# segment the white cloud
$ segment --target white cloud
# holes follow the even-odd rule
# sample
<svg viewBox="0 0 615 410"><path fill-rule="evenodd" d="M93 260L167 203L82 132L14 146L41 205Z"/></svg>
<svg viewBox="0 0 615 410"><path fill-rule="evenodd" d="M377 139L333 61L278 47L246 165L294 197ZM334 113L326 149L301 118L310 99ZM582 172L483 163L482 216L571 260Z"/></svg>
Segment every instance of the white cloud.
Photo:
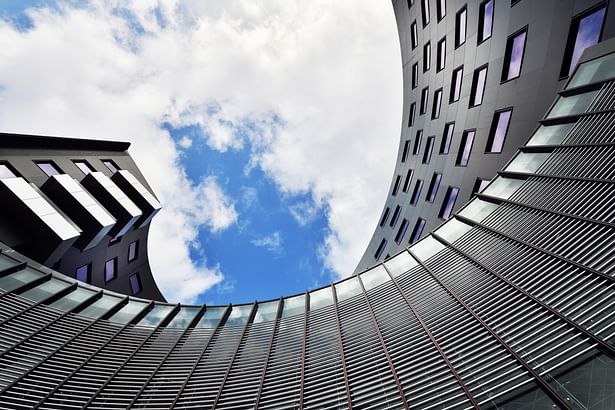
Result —
<svg viewBox="0 0 615 410"><path fill-rule="evenodd" d="M313 203L307 201L303 201L289 206L289 210L294 219L302 226L305 226L309 224L318 216L319 212L319 208Z"/></svg>
<svg viewBox="0 0 615 410"><path fill-rule="evenodd" d="M234 206L214 179L205 178L198 186L191 185L181 167L178 146L160 126L164 121L175 126L200 126L210 147L222 152L245 147L248 141L253 151L249 167L260 167L284 193L308 193L316 206L326 209L330 232L321 248L324 263L340 276L350 274L368 243L387 191L394 160L401 115L401 66L396 28L390 3L367 0L312 1L196 0L93 0L77 9L64 3L59 12L45 9L30 12L34 28L24 32L0 22L0 127L3 131L120 139L134 142L130 151L166 207L153 222L149 243L152 268L164 294L171 300L191 301L223 278L218 266L208 267L205 256L193 262L189 253L204 253L195 242L202 226L218 232L238 220ZM178 145L185 150L190 143L180 140Z"/></svg>
<svg viewBox="0 0 615 410"><path fill-rule="evenodd" d="M258 239L251 240L251 243L255 246L264 248L273 253L278 254L282 251L283 244L283 240L280 232L276 230L276 232Z"/></svg>
<svg viewBox="0 0 615 410"><path fill-rule="evenodd" d="M185 149L189 149L192 145L193 142L191 138L187 136L183 136L183 137L179 139L178 144L181 148Z"/></svg>

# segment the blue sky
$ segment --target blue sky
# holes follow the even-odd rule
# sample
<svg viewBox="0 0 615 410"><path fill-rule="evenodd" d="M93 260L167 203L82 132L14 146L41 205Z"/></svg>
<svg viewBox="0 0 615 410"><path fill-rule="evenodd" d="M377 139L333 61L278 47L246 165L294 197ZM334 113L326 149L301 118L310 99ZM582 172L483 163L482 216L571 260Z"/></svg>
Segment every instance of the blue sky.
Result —
<svg viewBox="0 0 615 410"><path fill-rule="evenodd" d="M237 303L274 298L321 286L352 273L377 223L391 178L401 122L401 62L394 18L390 2L314 0L310 2L225 0L82 0L0 0L0 130L13 132L125 140L132 143L130 152L165 207L152 222L148 247L152 269L162 291L171 302Z"/></svg>

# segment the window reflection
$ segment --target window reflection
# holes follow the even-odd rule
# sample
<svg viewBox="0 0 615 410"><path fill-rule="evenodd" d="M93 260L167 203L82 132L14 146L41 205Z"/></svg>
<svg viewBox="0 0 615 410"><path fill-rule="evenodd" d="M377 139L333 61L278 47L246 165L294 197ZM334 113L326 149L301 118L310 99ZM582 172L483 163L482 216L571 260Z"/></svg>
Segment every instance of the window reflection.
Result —
<svg viewBox="0 0 615 410"><path fill-rule="evenodd" d="M280 300L270 301L271 302L259 303L257 306L257 310L254 318L253 323L258 323L267 321L271 321L276 319Z"/></svg>
<svg viewBox="0 0 615 410"><path fill-rule="evenodd" d="M390 279L385 269L382 265L376 267L365 272L360 275L361 280L366 290L369 290L376 287L381 284L386 282ZM387 261L388 264L391 260Z"/></svg>
<svg viewBox="0 0 615 410"><path fill-rule="evenodd" d="M159 325L171 312L176 306L168 305L156 304L146 315L143 319L136 324L140 326L145 326L154 327Z"/></svg>
<svg viewBox="0 0 615 410"><path fill-rule="evenodd" d="M305 294L296 296L284 299L284 304L282 313L282 317L287 317L299 314L303 314L305 311Z"/></svg>
<svg viewBox="0 0 615 410"><path fill-rule="evenodd" d="M535 173L545 161L550 154L548 153L527 153L519 152L513 160L504 170L512 172L529 173Z"/></svg>
<svg viewBox="0 0 615 410"><path fill-rule="evenodd" d="M182 307L179 311L167 325L166 328L187 328L198 313L200 311L200 307Z"/></svg>
<svg viewBox="0 0 615 410"><path fill-rule="evenodd" d="M483 192L486 195L504 199L510 198L524 182L523 180L510 178L496 177L492 182Z"/></svg>
<svg viewBox="0 0 615 410"><path fill-rule="evenodd" d="M217 327L221 319L224 315L227 309L227 306L215 307L210 307L208 306L205 312L195 327L198 328L213 328Z"/></svg>
<svg viewBox="0 0 615 410"><path fill-rule="evenodd" d="M391 275L391 276L396 277L418 265L417 261L407 252L405 251L392 258L385 262L384 265Z"/></svg>
<svg viewBox="0 0 615 410"><path fill-rule="evenodd" d="M351 278L338 283L335 286L336 294L338 302L345 300L357 295L362 292L361 286L359 282L357 277L351 277Z"/></svg>
<svg viewBox="0 0 615 410"><path fill-rule="evenodd" d="M533 135L527 144L528 146L545 145L554 145L561 144L564 140L564 139L576 123L569 123L567 124L563 124L548 126L541 126Z"/></svg>
<svg viewBox="0 0 615 410"><path fill-rule="evenodd" d="M615 77L615 53L613 53L584 63L580 65L567 87L568 88L576 87L601 81Z"/></svg>
<svg viewBox="0 0 615 410"><path fill-rule="evenodd" d="M547 118L552 118L562 116L580 114L585 112L599 91L594 91L567 97L559 97L555 105L550 112Z"/></svg>
<svg viewBox="0 0 615 410"><path fill-rule="evenodd" d="M332 291L330 287L326 287L319 290L314 291L310 293L310 310L315 310L319 308L333 304L333 298Z"/></svg>

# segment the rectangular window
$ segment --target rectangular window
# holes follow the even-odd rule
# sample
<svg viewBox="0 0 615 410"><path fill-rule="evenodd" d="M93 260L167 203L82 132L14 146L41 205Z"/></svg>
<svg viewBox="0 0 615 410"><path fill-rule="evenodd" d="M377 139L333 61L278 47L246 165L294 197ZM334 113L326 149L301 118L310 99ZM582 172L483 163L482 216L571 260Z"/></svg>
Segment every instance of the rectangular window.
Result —
<svg viewBox="0 0 615 410"><path fill-rule="evenodd" d="M63 173L53 162L49 161L39 161L35 162L40 169L48 176L59 175Z"/></svg>
<svg viewBox="0 0 615 410"><path fill-rule="evenodd" d="M478 44L479 44L491 37L492 33L493 20L494 6L494 0L485 0L480 4L479 9L478 36Z"/></svg>
<svg viewBox="0 0 615 410"><path fill-rule="evenodd" d="M397 175L394 186L392 192L392 196L396 196L400 185L401 177L400 175Z"/></svg>
<svg viewBox="0 0 615 410"><path fill-rule="evenodd" d="M411 25L411 44L413 51L418 45L418 33L417 24L415 20Z"/></svg>
<svg viewBox="0 0 615 410"><path fill-rule="evenodd" d="M568 36L567 43L560 75L561 77L565 77L571 74L576 66L584 50L600 41L601 34L606 10L604 3L597 8L593 8L576 17L572 21Z"/></svg>
<svg viewBox="0 0 615 410"><path fill-rule="evenodd" d="M450 146L452 141L454 129L454 122L452 122L445 125L443 134L439 153L442 154L448 154L450 149Z"/></svg>
<svg viewBox="0 0 615 410"><path fill-rule="evenodd" d="M436 90L434 94L434 99L432 107L432 119L438 119L440 116L441 107L443 91L441 87L440 89Z"/></svg>
<svg viewBox="0 0 615 410"><path fill-rule="evenodd" d="M395 237L395 242L398 244L402 241L406 233L409 224L407 220L405 219L404 218Z"/></svg>
<svg viewBox="0 0 615 410"><path fill-rule="evenodd" d="M396 224L400 215L401 209L401 207L397 205L393 214L389 225L393 228Z"/></svg>
<svg viewBox="0 0 615 410"><path fill-rule="evenodd" d="M437 70L438 72L444 69L445 68L446 52L446 38L443 38L438 42L437 47Z"/></svg>
<svg viewBox="0 0 615 410"><path fill-rule="evenodd" d="M120 169L114 161L110 160L102 160L103 164L113 173L117 172Z"/></svg>
<svg viewBox="0 0 615 410"><path fill-rule="evenodd" d="M402 163L406 162L406 161L409 154L410 146L411 139L410 141L409 139L405 141L402 156L401 161Z"/></svg>
<svg viewBox="0 0 615 410"><path fill-rule="evenodd" d="M0 179L17 177L17 174L15 170L7 163L0 163Z"/></svg>
<svg viewBox="0 0 615 410"><path fill-rule="evenodd" d="M411 85L413 90L414 89L418 86L418 62L412 65L412 83Z"/></svg>
<svg viewBox="0 0 615 410"><path fill-rule="evenodd" d="M409 116L408 127L412 127L414 125L415 121L416 108L416 104L414 101L412 104L411 102Z"/></svg>
<svg viewBox="0 0 615 410"><path fill-rule="evenodd" d="M82 282L89 283L91 282L91 264L87 264L77 268L75 272L75 278L80 281Z"/></svg>
<svg viewBox="0 0 615 410"><path fill-rule="evenodd" d="M488 153L501 153L507 133L512 112L512 109L496 112L492 122L485 152Z"/></svg>
<svg viewBox="0 0 615 410"><path fill-rule="evenodd" d="M422 90L421 97L420 115L424 115L426 112L428 101L429 88L427 87L426 87Z"/></svg>
<svg viewBox="0 0 615 410"><path fill-rule="evenodd" d="M425 72L429 70L430 69L431 55L431 47L430 42L428 42L424 45L423 56L423 71Z"/></svg>
<svg viewBox="0 0 615 410"><path fill-rule="evenodd" d="M376 251L375 255L374 253L374 257L377 261L380 258L386 246L387 242L387 240L386 239L382 239L382 240Z"/></svg>
<svg viewBox="0 0 615 410"><path fill-rule="evenodd" d="M422 15L423 27L427 26L428 25L430 21L430 17L429 0L422 0Z"/></svg>
<svg viewBox="0 0 615 410"><path fill-rule="evenodd" d="M510 36L507 41L502 74L502 82L510 80L519 77L521 73L522 62L524 53L525 44L527 29L527 27Z"/></svg>
<svg viewBox="0 0 615 410"><path fill-rule="evenodd" d="M74 160L73 162L83 173L87 175L88 174L95 171L95 170L87 161L83 160Z"/></svg>
<svg viewBox="0 0 615 410"><path fill-rule="evenodd" d="M414 4L414 0L407 0L408 8L409 8Z"/></svg>
<svg viewBox="0 0 615 410"><path fill-rule="evenodd" d="M442 177L442 174L438 173L434 173L431 180L428 190L426 198L427 203L428 202L433 203L437 194Z"/></svg>
<svg viewBox="0 0 615 410"><path fill-rule="evenodd" d="M482 192L487 185L489 184L490 180L483 179L479 178L477 178L474 185L472 192L472 194L476 194Z"/></svg>
<svg viewBox="0 0 615 410"><path fill-rule="evenodd" d="M468 130L463 133L458 153L456 160L456 166L467 166L471 152L473 142L475 134L475 130Z"/></svg>
<svg viewBox="0 0 615 410"><path fill-rule="evenodd" d="M379 226L382 227L386 224L390 212L390 208L388 207L387 207L384 212L382 218L381 218Z"/></svg>
<svg viewBox="0 0 615 410"><path fill-rule="evenodd" d="M465 6L457 12L455 22L455 47L459 47L461 45L465 43L466 39L467 14L467 9Z"/></svg>
<svg viewBox="0 0 615 410"><path fill-rule="evenodd" d="M416 205L420 196L422 190L423 182L422 180L418 179L417 180L410 200L410 204L414 206Z"/></svg>
<svg viewBox="0 0 615 410"><path fill-rule="evenodd" d="M106 260L105 267L105 282L109 282L117 277L117 258L114 258L107 261Z"/></svg>
<svg viewBox="0 0 615 410"><path fill-rule="evenodd" d="M453 71L452 76L450 98L450 103L457 102L460 98L461 90L463 74L463 66L457 68Z"/></svg>
<svg viewBox="0 0 615 410"><path fill-rule="evenodd" d="M459 191L459 188L453 187L449 187L447 190L442 206L440 210L439 217L446 220L451 216Z"/></svg>
<svg viewBox="0 0 615 410"><path fill-rule="evenodd" d="M409 169L406 176L403 187L403 192L408 192L411 182L413 173L413 169Z"/></svg>
<svg viewBox="0 0 615 410"><path fill-rule="evenodd" d="M413 155L418 155L420 148L422 140L422 135L423 131L422 130L418 130L416 134L415 141L413 148Z"/></svg>
<svg viewBox="0 0 615 410"><path fill-rule="evenodd" d="M137 259L139 251L139 242L138 240L133 242L132 241L129 245L128 254L128 262L131 262Z"/></svg>
<svg viewBox="0 0 615 410"><path fill-rule="evenodd" d="M129 281L131 289L133 295L135 295L139 294L142 290L142 286L140 278L139 273L135 273L129 276Z"/></svg>
<svg viewBox="0 0 615 410"><path fill-rule="evenodd" d="M441 21L446 15L446 0L437 0L437 11L438 21Z"/></svg>
<svg viewBox="0 0 615 410"><path fill-rule="evenodd" d="M430 160L431 160L433 148L435 141L435 136L431 136L427 138L427 142L423 157L422 163L425 164L429 164Z"/></svg>
<svg viewBox="0 0 615 410"><path fill-rule="evenodd" d="M416 243L420 238L424 229L426 222L426 220L419 217L414 227L410 238L409 243L412 244Z"/></svg>
<svg viewBox="0 0 615 410"><path fill-rule="evenodd" d="M475 70L473 77L471 93L470 98L470 108L480 105L482 103L484 92L487 75L487 67L486 65Z"/></svg>

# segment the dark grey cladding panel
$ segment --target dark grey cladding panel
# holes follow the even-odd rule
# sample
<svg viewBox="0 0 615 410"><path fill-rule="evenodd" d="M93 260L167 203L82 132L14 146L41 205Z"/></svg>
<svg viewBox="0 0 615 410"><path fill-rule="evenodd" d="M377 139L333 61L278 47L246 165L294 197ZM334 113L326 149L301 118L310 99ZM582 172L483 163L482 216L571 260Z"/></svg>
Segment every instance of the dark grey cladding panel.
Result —
<svg viewBox="0 0 615 410"><path fill-rule="evenodd" d="M100 172L92 172L84 177L81 183L84 188L98 200L117 221L115 226L110 231L110 236L121 236L128 232L135 224L142 215L141 211L128 197L111 179Z"/></svg>
<svg viewBox="0 0 615 410"><path fill-rule="evenodd" d="M110 179L142 210L142 215L136 223L135 225L139 228L148 225L152 219L158 212L162 208L160 203L155 197L144 185L139 182L135 176L126 170L118 170Z"/></svg>
<svg viewBox="0 0 615 410"><path fill-rule="evenodd" d="M55 208L39 193L35 187L29 184L22 178L14 178L0 179L0 195L2 199L1 220L4 229L0 230L0 235L9 237L17 241L15 248L30 257L42 263L53 263L63 255L79 237L80 232L71 221L70 221Z"/></svg>
<svg viewBox="0 0 615 410"><path fill-rule="evenodd" d="M108 234L117 221L74 179L66 174L51 176L41 188L44 193L53 201L56 206L63 210L83 231L80 238L76 241L75 246L82 250L90 249L98 245L103 238Z"/></svg>

